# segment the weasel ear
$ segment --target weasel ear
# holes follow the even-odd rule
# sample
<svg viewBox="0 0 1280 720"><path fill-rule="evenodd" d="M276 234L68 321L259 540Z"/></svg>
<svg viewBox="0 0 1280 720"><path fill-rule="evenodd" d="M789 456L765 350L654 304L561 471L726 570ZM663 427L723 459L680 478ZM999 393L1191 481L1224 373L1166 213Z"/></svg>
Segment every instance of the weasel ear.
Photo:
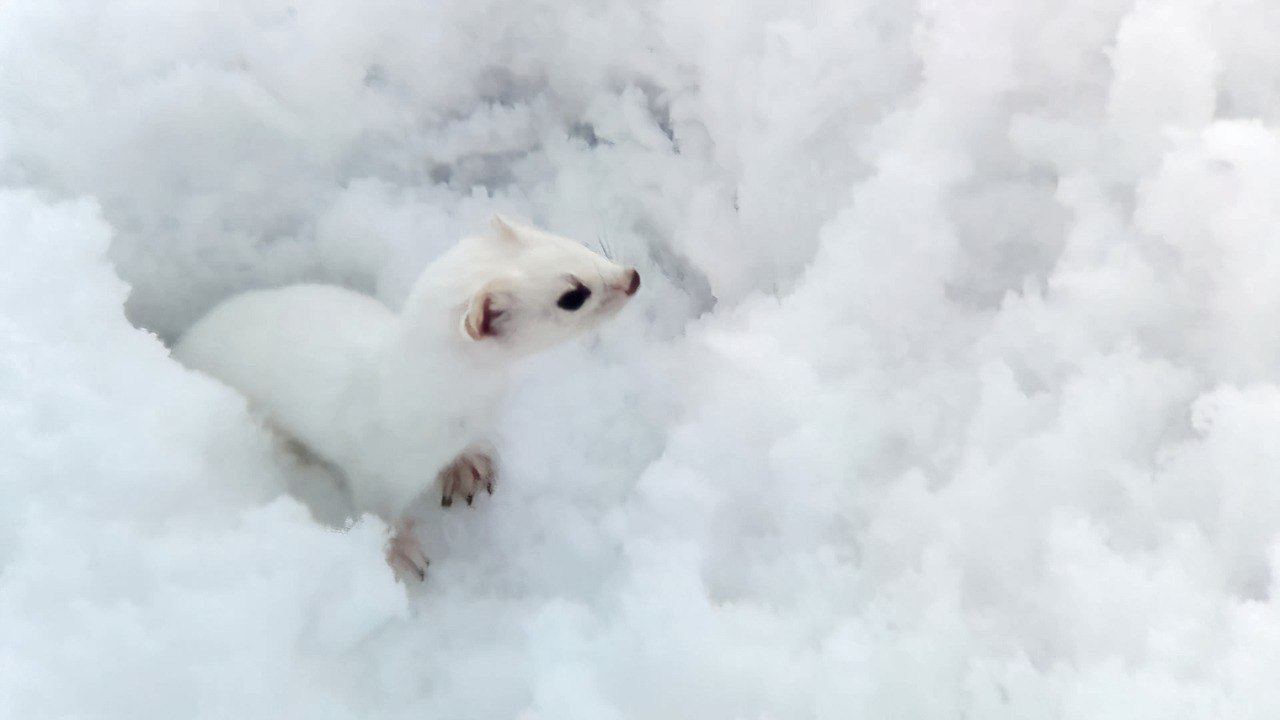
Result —
<svg viewBox="0 0 1280 720"><path fill-rule="evenodd" d="M519 243L521 240L517 225L509 220L501 214L494 214L490 221L492 227L499 238L514 243Z"/></svg>
<svg viewBox="0 0 1280 720"><path fill-rule="evenodd" d="M506 328L510 318L509 313L514 304L514 295L504 288L506 283L496 280L485 284L471 299L461 321L460 328L463 334L475 341L501 336Z"/></svg>

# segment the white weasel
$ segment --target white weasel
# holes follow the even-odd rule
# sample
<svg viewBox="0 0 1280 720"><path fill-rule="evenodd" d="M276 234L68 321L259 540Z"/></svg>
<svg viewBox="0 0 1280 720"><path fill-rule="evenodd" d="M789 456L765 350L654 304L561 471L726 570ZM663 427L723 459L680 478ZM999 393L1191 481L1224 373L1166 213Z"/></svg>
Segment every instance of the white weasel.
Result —
<svg viewBox="0 0 1280 720"><path fill-rule="evenodd" d="M337 286L303 285L242 293L219 304L185 333L173 350L174 357L190 368L204 371L241 392L278 429L344 473L357 509L377 513L397 528L387 552L389 561L400 575L424 577L426 562L405 510L435 481L446 508L460 495L470 505L477 490L492 492L495 466L487 428L513 360L590 329L616 313L640 287L637 270L613 262L568 239L495 217L491 234L465 238L422 272L399 315L372 298Z"/></svg>

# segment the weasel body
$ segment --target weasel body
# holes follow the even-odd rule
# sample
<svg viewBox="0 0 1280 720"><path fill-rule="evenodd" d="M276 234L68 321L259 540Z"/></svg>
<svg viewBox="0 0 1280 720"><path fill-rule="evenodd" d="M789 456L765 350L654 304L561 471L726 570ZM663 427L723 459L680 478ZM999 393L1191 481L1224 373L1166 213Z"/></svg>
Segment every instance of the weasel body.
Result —
<svg viewBox="0 0 1280 720"><path fill-rule="evenodd" d="M406 509L434 483L446 507L459 495L470 503L477 490L492 490L496 466L489 434L491 414L505 390L507 373L515 360L590 329L616 313L639 288L639 273L598 255L572 241L495 217L491 234L464 239L424 270L399 314L372 298L337 286L307 284L242 293L219 304L186 332L172 352L186 366L208 373L244 394L274 425L313 454L343 470L357 510L377 513L400 529L390 546L389 560L400 574L423 576L426 561L413 539Z"/></svg>

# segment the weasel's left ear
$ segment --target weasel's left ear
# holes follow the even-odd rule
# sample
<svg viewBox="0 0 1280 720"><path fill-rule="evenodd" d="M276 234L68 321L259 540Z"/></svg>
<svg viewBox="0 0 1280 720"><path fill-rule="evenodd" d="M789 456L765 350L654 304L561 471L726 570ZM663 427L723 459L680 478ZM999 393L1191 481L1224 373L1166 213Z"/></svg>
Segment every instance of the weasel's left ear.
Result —
<svg viewBox="0 0 1280 720"><path fill-rule="evenodd" d="M492 280L484 285L470 300L467 310L462 319L460 329L466 336L475 341L479 341L487 338L500 337L507 328L510 318L510 312L514 306L514 295L506 289L507 283L501 280Z"/></svg>

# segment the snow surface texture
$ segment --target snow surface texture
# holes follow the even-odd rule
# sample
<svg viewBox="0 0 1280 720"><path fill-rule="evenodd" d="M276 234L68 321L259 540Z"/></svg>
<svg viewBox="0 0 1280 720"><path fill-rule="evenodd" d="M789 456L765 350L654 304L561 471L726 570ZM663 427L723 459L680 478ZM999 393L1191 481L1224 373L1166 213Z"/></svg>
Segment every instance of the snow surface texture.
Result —
<svg viewBox="0 0 1280 720"><path fill-rule="evenodd" d="M696 2L7 0L0 14L0 718L146 718L1274 718L1280 715L1280 243L1280 8L1272 0ZM646 278L634 304L598 336L536 359L503 416L504 483L476 508L435 517L429 582L406 593L381 562L383 527L369 518L340 533L317 521L298 499L323 480L282 453L232 392L171 362L159 337L170 340L217 300L239 290L305 279L344 283L397 305L426 261L500 210L607 247Z"/></svg>

